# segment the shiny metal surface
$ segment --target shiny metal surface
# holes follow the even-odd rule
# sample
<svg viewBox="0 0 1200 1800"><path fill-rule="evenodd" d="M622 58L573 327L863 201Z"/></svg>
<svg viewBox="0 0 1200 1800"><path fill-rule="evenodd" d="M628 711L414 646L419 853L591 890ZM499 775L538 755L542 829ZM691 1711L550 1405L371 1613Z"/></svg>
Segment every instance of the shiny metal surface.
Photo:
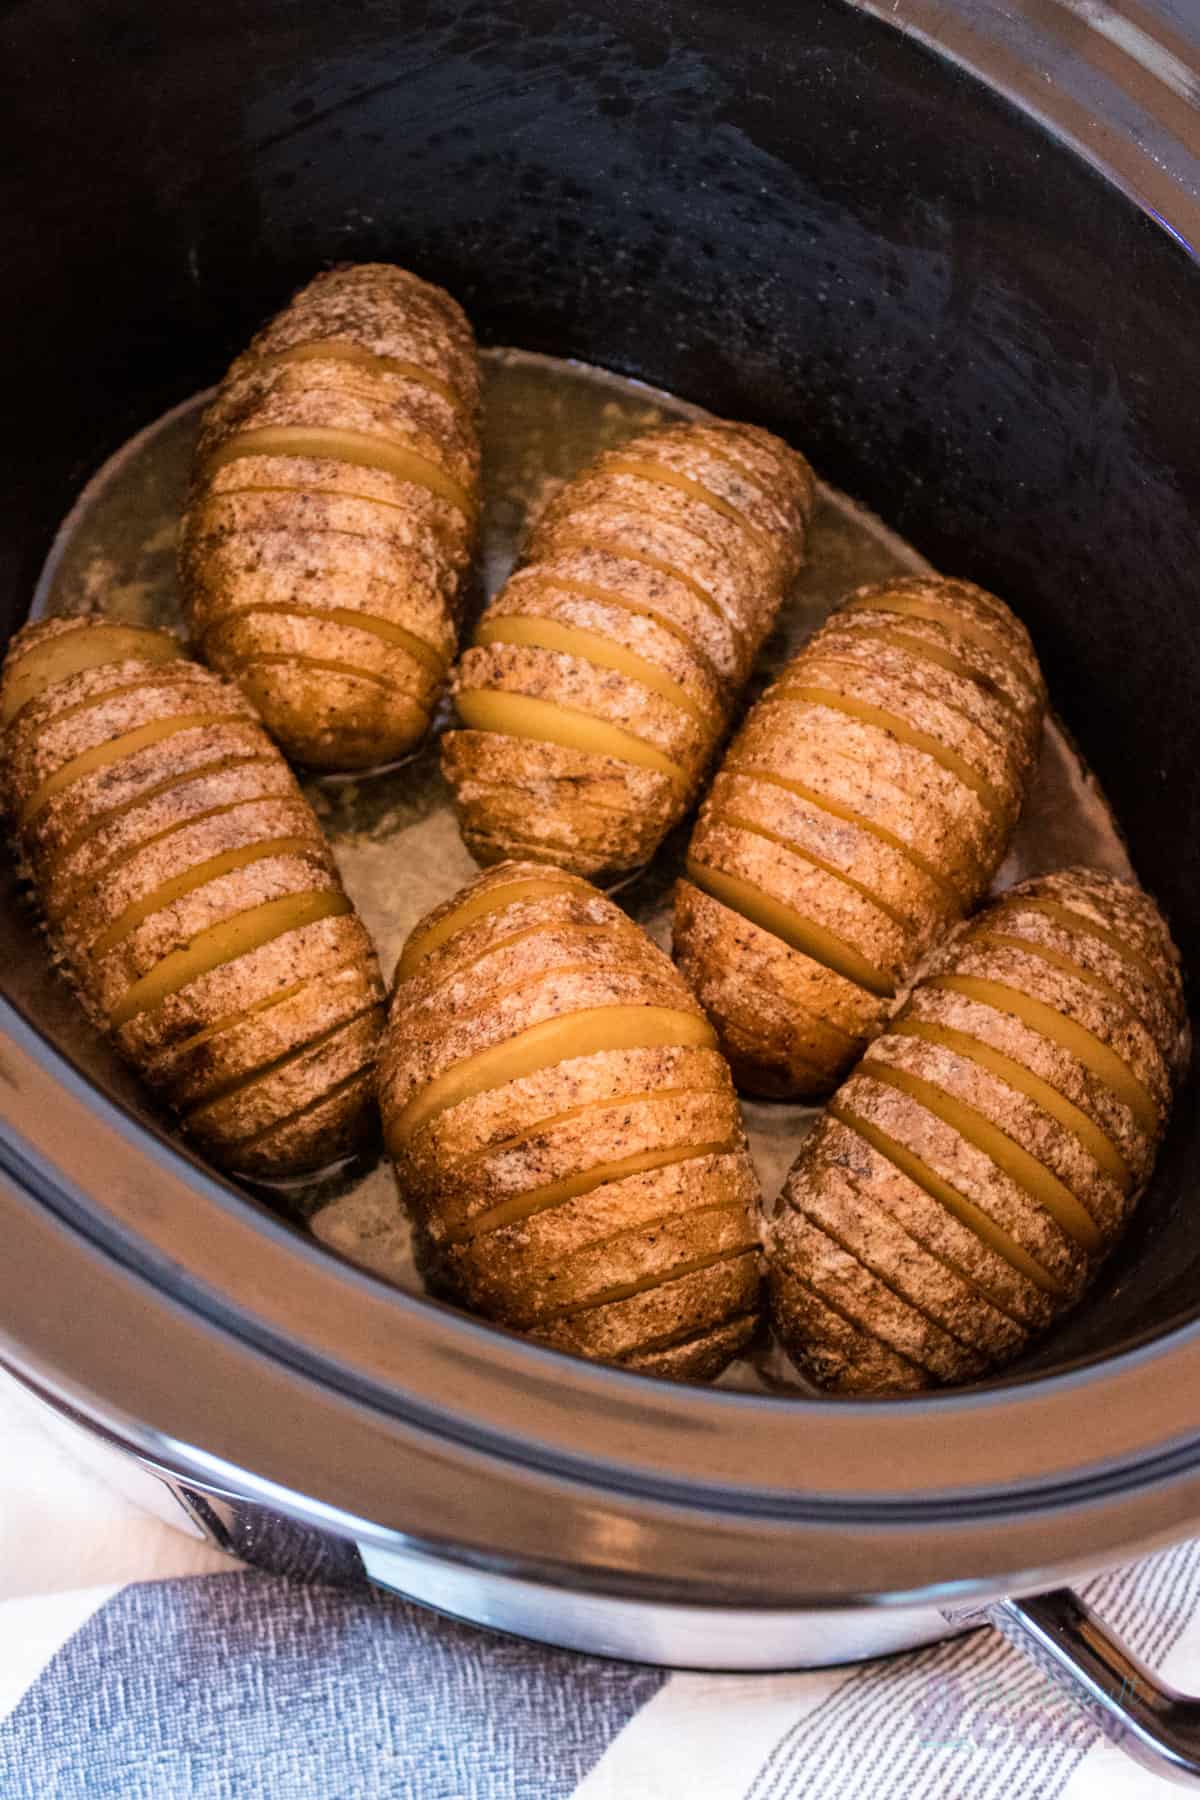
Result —
<svg viewBox="0 0 1200 1800"><path fill-rule="evenodd" d="M486 1574L413 1553L365 1544L359 1546L366 1575L378 1585L468 1622L548 1644L596 1655L678 1669L750 1672L794 1670L847 1663L918 1647L971 1627L950 1625L938 1608L765 1610L642 1603L540 1584L511 1576Z"/></svg>
<svg viewBox="0 0 1200 1800"><path fill-rule="evenodd" d="M1159 1777L1200 1786L1200 1700L1179 1693L1157 1679L1071 1589L1058 1589L1034 1596L1000 1598L987 1607L808 1608L799 1610L720 1608L619 1599L465 1566L391 1542L348 1542L233 1495L206 1492L99 1437L86 1422L46 1403L41 1410L46 1427L73 1455L159 1518L241 1560L272 1572L352 1586L368 1582L473 1625L584 1653L678 1669L752 1673L832 1666L909 1650L990 1623L1049 1674L1113 1744Z"/></svg>
<svg viewBox="0 0 1200 1800"><path fill-rule="evenodd" d="M1196 120L1200 55L1200 14L1194 6L1172 4L1167 0L977 0L948 7L941 0L848 0L849 4L908 34L981 79L1070 145L1190 251L1200 244L1200 135Z"/></svg>
<svg viewBox="0 0 1200 1800"><path fill-rule="evenodd" d="M1164 1683L1123 1645L1075 1592L1061 1588L1035 1596L1005 1599L987 1610L990 1621L1059 1683L1093 1720L1110 1741L1157 1776L1192 1786L1200 1786L1200 1698L1183 1695Z"/></svg>
<svg viewBox="0 0 1200 1800"><path fill-rule="evenodd" d="M370 1583L474 1625L580 1652L674 1668L751 1672L807 1668L846 1663L917 1647L986 1622L982 1612L955 1622L936 1607L779 1609L712 1607L621 1599L458 1564L408 1547L398 1538L353 1542L236 1494L205 1489L99 1435L89 1422L38 1396L43 1425L78 1463L99 1475L149 1513L189 1535L201 1537L232 1558L275 1574L352 1586Z"/></svg>
<svg viewBox="0 0 1200 1800"><path fill-rule="evenodd" d="M1200 1515L1200 1436L1190 1398L1200 1377L1200 1329L1191 1326L1116 1358L1037 1381L901 1403L808 1401L671 1386L576 1361L383 1287L256 1209L91 1088L16 1019L2 1054L0 1157L0 1360L149 1459L207 1488L239 1493L347 1536L394 1542L471 1565L616 1595L751 1607L940 1604L1053 1585L1185 1534ZM46 1305L45 1270L53 1268L58 1291L89 1296L87 1307Z"/></svg>

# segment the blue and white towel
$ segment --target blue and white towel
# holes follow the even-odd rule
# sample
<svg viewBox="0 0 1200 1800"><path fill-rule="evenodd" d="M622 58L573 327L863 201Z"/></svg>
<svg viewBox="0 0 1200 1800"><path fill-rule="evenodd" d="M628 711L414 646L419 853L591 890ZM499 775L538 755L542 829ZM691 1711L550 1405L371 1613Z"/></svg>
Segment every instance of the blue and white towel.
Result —
<svg viewBox="0 0 1200 1800"><path fill-rule="evenodd" d="M0 1800L877 1800L1132 1800L1168 1789L1115 1752L999 1635L986 1631L899 1657L837 1671L767 1677L670 1674L546 1650L451 1623L391 1597L296 1583L237 1568L212 1549L148 1515L57 1447L26 1398L0 1375ZM1091 1583L1089 1597L1141 1655L1179 1687L1200 1690L1200 1546L1188 1544Z"/></svg>

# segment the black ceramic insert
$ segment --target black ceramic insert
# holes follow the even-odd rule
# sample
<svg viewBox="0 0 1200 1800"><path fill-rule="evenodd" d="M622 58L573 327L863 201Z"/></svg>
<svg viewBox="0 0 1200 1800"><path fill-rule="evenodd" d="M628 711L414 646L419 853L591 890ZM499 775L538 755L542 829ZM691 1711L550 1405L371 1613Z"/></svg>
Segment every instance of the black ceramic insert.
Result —
<svg viewBox="0 0 1200 1800"><path fill-rule="evenodd" d="M1183 247L1068 150L965 74L838 0L552 5L543 0L328 5L302 0L225 0L170 8L129 0L17 0L0 20L0 335L7 377L0 449L0 630L19 624L54 529L88 474L134 430L215 377L256 324L322 263L394 258L451 287L489 340L585 357L793 436L832 481L865 501L945 570L982 580L1014 603L1032 627L1059 709L1110 793L1142 877L1164 903L1194 975L1200 968L1200 647L1196 626L1200 475L1193 410L1200 383L1200 276ZM1109 1350L1194 1315L1200 1305L1195 1085L1185 1090L1151 1198L1099 1295L1028 1366L1042 1368ZM0 991L15 992L13 965L31 952L29 929L10 903L0 922ZM124 1096L132 1090L93 1049L88 1071ZM32 1021L66 1043L60 1013Z"/></svg>

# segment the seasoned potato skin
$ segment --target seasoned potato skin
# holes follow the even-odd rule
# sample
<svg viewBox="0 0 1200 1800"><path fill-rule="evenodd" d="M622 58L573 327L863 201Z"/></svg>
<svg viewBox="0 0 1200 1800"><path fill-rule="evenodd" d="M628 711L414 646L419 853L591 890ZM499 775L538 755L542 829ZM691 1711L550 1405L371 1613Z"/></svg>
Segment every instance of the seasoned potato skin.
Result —
<svg viewBox="0 0 1200 1800"><path fill-rule="evenodd" d="M55 620L25 627L10 644L0 684L3 798L44 916L52 951L87 1012L215 1163L247 1174L280 1175L318 1166L353 1148L369 1127L384 989L373 948L345 893L321 831L287 764L238 690L172 649L159 661L165 634L146 632L147 654L104 660L111 625L96 617ZM132 1005L143 983L155 983L244 916L268 921L242 950L196 963L194 979L169 982L154 1004ZM95 666L53 679L54 652L92 647ZM42 689L11 712L8 704L43 658L50 673Z"/></svg>
<svg viewBox="0 0 1200 1800"><path fill-rule="evenodd" d="M729 1073L697 1005L669 961L617 907L586 882L545 865L510 862L490 870L418 925L401 959L380 1066L380 1099L386 1138L402 1192L421 1229L431 1276L442 1291L488 1319L582 1355L678 1379L709 1379L737 1354L754 1332L758 1309L757 1186ZM510 1060L548 1030L557 1036L529 1068ZM450 930L461 907L482 903L489 908ZM579 1033L597 1019L604 1027L593 1043ZM469 1077L490 1058L483 1085ZM421 938L432 930L431 948L417 956Z"/></svg>
<svg viewBox="0 0 1200 1800"><path fill-rule="evenodd" d="M1079 1299L1120 1236L1153 1165L1190 1046L1178 957L1162 915L1142 889L1081 867L1030 880L1009 891L939 947L902 1011L833 1097L789 1175L767 1231L770 1302L776 1329L801 1371L841 1394L899 1392L970 1380L1002 1366ZM983 1220L1008 1240L981 1235Z"/></svg>
<svg viewBox="0 0 1200 1800"><path fill-rule="evenodd" d="M464 728L443 738L443 762L467 845L482 864L525 853L587 876L642 865L693 802L760 647L800 566L814 494L813 476L802 456L759 428L711 421L656 429L604 454L559 492L536 521L518 569L489 606L455 674L454 690Z"/></svg>
<svg viewBox="0 0 1200 1800"><path fill-rule="evenodd" d="M449 294L390 264L339 267L315 278L231 366L203 420L181 538L180 574L192 635L206 661L241 686L291 760L317 767L358 768L404 755L425 733L455 652L464 582L473 551L479 500L479 370L471 326Z"/></svg>
<svg viewBox="0 0 1200 1800"><path fill-rule="evenodd" d="M755 705L731 744L700 812L675 900L674 951L677 962L715 1024L740 1089L768 1097L817 1097L828 1092L886 1020L895 999L934 942L977 902L1001 862L1036 765L1045 701L1044 683L1026 631L1002 601L968 584L930 576L906 578L860 589L846 599Z"/></svg>

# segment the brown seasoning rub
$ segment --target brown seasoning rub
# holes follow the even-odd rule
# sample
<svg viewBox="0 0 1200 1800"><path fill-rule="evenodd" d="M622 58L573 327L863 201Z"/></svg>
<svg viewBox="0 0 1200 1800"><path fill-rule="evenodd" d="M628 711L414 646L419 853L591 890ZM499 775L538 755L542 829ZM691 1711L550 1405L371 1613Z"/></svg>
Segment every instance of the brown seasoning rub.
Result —
<svg viewBox="0 0 1200 1800"><path fill-rule="evenodd" d="M0 684L4 805L15 822L21 855L41 902L52 949L87 1011L215 1162L245 1173L276 1175L316 1167L353 1148L367 1128L384 995L374 950L346 895L320 828L286 763L237 689L185 658L169 636L92 618L55 619L23 628L10 645Z"/></svg>
<svg viewBox="0 0 1200 1800"><path fill-rule="evenodd" d="M1187 1062L1188 1036L1178 955L1155 903L1136 886L1086 868L1026 880L994 903L941 947L908 1002L833 1097L789 1175L766 1235L775 1326L798 1366L817 1383L843 1393L895 1392L970 1380L1007 1362L1079 1298L1118 1239L1149 1175L1166 1122L1171 1090ZM1053 949L1053 963L1013 946L1024 941Z"/></svg>
<svg viewBox="0 0 1200 1800"><path fill-rule="evenodd" d="M702 1013L671 963L616 906L581 879L546 864L507 862L484 874L417 926L402 953L379 1072L385 1138L444 1291L485 1317L577 1353L680 1379L705 1379L719 1372L753 1334L758 1313L757 1185L731 1080Z"/></svg>
<svg viewBox="0 0 1200 1800"><path fill-rule="evenodd" d="M1042 677L1027 634L1003 602L966 583L929 576L903 578L859 590L838 608L753 708L729 749L699 816L676 897L674 948L679 965L715 1024L740 1088L783 1098L827 1093L887 1018L895 998L936 939L979 899L1004 855L1037 760L1045 698Z"/></svg>
<svg viewBox="0 0 1200 1800"><path fill-rule="evenodd" d="M449 294L392 265L370 264L336 268L310 282L232 365L203 419L181 541L180 574L193 636L208 663L240 684L290 758L315 767L365 767L401 756L424 735L455 652L463 584L474 547L479 501L479 370L471 326Z"/></svg>
<svg viewBox="0 0 1200 1800"><path fill-rule="evenodd" d="M815 483L805 460L764 430L713 421L655 429L600 457L557 495L533 527L520 567L489 606L455 676L455 696L463 728L443 738L443 761L467 845L482 864L525 853L585 875L640 866L693 802L759 648L800 565Z"/></svg>

